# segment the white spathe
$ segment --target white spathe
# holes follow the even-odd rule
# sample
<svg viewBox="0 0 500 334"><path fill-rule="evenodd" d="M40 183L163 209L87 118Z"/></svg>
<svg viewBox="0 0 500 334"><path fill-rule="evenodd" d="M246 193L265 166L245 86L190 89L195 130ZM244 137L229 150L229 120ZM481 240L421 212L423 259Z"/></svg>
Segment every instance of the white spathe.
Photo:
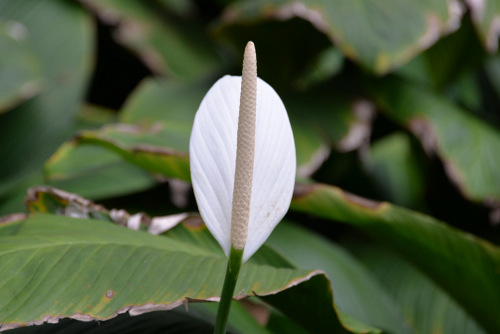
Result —
<svg viewBox="0 0 500 334"><path fill-rule="evenodd" d="M224 76L213 85L204 98L196 114L190 140L190 162L191 176L194 192L200 213L208 228L228 257L231 249L231 215L236 156L238 119L241 84L241 76ZM293 193L296 169L296 155L292 130L285 107L274 89L258 77L257 82L257 100L254 168L248 233L243 255L243 261L248 260L268 238L272 231L288 210Z"/></svg>

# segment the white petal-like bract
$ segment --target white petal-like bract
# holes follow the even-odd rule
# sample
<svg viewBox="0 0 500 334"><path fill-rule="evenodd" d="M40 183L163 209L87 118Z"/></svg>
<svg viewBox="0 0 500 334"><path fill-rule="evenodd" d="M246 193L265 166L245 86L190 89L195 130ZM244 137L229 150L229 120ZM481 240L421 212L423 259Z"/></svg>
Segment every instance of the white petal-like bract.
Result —
<svg viewBox="0 0 500 334"><path fill-rule="evenodd" d="M191 177L196 199L200 213L208 228L224 250L225 254L229 256L231 246L230 235L231 211L236 157L237 133L241 80L240 76L225 76L214 84L204 98L196 114L190 140L190 159ZM292 129L283 103L272 87L258 77L257 84L257 101L254 169L248 234L243 256L245 262L266 240L287 211L292 197L296 170L296 155Z"/></svg>

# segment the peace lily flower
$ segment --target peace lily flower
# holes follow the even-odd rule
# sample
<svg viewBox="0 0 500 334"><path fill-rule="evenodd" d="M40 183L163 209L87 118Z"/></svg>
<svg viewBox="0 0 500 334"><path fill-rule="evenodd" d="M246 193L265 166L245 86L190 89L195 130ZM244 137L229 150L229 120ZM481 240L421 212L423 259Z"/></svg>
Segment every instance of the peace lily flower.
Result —
<svg viewBox="0 0 500 334"><path fill-rule="evenodd" d="M250 41L245 50L242 76L224 76L213 85L204 98L196 114L190 140L190 161L191 175L194 192L200 213L207 226L229 258L232 246L237 250L243 250L242 261L247 261L266 240L287 211L292 198L296 169L296 158L293 134L285 107L274 89L258 77L254 44Z"/></svg>
<svg viewBox="0 0 500 334"><path fill-rule="evenodd" d="M241 265L253 255L269 236L288 209L293 192L296 167L296 159L293 135L285 107L276 92L266 83L257 77L257 64L254 45L250 41L245 49L242 76L225 76L214 84L204 98L196 114L190 140L190 165L193 188L200 213L208 228L219 243L229 259L214 330L216 334L225 333L230 307Z"/></svg>

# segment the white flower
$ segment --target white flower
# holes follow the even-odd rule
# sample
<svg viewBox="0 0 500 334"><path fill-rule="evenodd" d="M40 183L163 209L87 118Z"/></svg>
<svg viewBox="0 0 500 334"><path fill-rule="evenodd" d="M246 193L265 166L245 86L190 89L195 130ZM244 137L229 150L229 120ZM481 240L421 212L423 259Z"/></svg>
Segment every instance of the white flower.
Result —
<svg viewBox="0 0 500 334"><path fill-rule="evenodd" d="M200 213L208 228L229 257L231 246L231 221L237 145L238 120L242 77L237 76L224 76L214 84L204 98L196 114L190 140L190 160L191 176L196 199ZM257 77L257 83L254 160L248 229L244 245L243 262L253 255L266 240L287 211L292 197L296 170L296 155L292 129L283 103L273 88Z"/></svg>

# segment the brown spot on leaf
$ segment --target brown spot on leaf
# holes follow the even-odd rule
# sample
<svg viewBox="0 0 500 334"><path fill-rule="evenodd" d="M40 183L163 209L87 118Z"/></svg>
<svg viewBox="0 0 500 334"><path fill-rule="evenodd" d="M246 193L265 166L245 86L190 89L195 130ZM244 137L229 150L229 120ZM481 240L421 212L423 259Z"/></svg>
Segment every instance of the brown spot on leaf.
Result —
<svg viewBox="0 0 500 334"><path fill-rule="evenodd" d="M111 299L115 294L116 293L112 290L108 290L105 295L106 298Z"/></svg>
<svg viewBox="0 0 500 334"><path fill-rule="evenodd" d="M70 72L64 71L59 73L58 72L56 79L59 86L63 86L69 84L72 78L72 74Z"/></svg>

